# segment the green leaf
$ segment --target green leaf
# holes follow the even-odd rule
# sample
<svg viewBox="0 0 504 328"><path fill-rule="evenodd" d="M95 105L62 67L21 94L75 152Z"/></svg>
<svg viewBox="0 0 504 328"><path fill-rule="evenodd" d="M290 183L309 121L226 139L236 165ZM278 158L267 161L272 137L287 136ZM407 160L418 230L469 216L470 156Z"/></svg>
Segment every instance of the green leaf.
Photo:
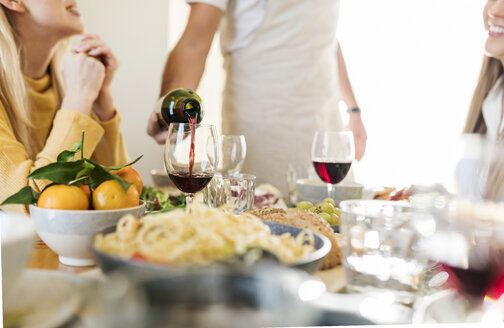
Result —
<svg viewBox="0 0 504 328"><path fill-rule="evenodd" d="M29 186L24 186L21 190L14 194L9 197L5 200L0 205L15 204L33 204L37 202L39 195L39 193L35 191Z"/></svg>
<svg viewBox="0 0 504 328"><path fill-rule="evenodd" d="M118 181L126 192L132 184L127 182L117 175L111 173L104 168L100 165L96 165L90 173L89 176L89 183L92 189L99 187L98 186L102 183L106 181L114 179Z"/></svg>
<svg viewBox="0 0 504 328"><path fill-rule="evenodd" d="M76 151L72 151L66 150L59 154L57 158L57 162L60 163L68 162L69 159L75 160L75 157Z"/></svg>
<svg viewBox="0 0 504 328"><path fill-rule="evenodd" d="M141 155L133 161L127 164L120 166L112 166L104 167L108 170L118 170L124 167L133 165L134 164L140 160L143 156L144 155Z"/></svg>
<svg viewBox="0 0 504 328"><path fill-rule="evenodd" d="M84 160L80 160L76 161L60 163L58 162L49 164L36 170L29 175L26 179L46 179L56 183L67 184L71 181L76 179L77 174L86 167Z"/></svg>
<svg viewBox="0 0 504 328"><path fill-rule="evenodd" d="M77 152L82 149L83 143L82 141L76 143L72 146L71 150L75 152Z"/></svg>

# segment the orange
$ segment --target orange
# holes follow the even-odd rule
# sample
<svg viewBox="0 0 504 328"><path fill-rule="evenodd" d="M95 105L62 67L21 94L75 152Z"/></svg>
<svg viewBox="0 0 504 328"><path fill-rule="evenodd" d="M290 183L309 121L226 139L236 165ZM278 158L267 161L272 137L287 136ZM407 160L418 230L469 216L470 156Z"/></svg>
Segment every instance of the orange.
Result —
<svg viewBox="0 0 504 328"><path fill-rule="evenodd" d="M142 179L140 175L135 169L130 166L125 166L127 167L124 167L119 170L113 170L109 172L119 175L122 179L123 179L128 182L133 184L139 193L140 194L141 194L143 185L143 183Z"/></svg>
<svg viewBox="0 0 504 328"><path fill-rule="evenodd" d="M89 185L81 185L80 187L85 193L88 199L90 198L90 189Z"/></svg>
<svg viewBox="0 0 504 328"><path fill-rule="evenodd" d="M77 210L87 210L89 207L89 200L83 189L72 185L70 186L62 184L57 184L47 188L41 193L37 203L37 207L52 209Z"/></svg>
<svg viewBox="0 0 504 328"><path fill-rule="evenodd" d="M117 180L109 180L102 183L93 191L92 200L93 207L97 210L118 209L131 207L139 205L139 193L133 184L132 184L126 192Z"/></svg>

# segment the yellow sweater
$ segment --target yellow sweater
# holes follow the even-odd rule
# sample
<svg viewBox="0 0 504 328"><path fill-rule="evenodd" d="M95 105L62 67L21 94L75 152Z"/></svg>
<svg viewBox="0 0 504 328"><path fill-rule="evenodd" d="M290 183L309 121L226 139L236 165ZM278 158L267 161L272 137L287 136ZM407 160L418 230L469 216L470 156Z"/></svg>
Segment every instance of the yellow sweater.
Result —
<svg viewBox="0 0 504 328"><path fill-rule="evenodd" d="M4 108L0 102L0 203L23 187L29 185L37 191L41 191L50 181L44 180L26 180L27 176L36 169L56 161L58 154L64 150L71 149L72 145L81 140L81 132L85 130L84 156L104 165L118 165L127 163L129 159L120 126L120 118L118 112L111 120L102 122L94 113L90 117L80 112L67 109L59 111L57 107L58 101L56 93L52 85L50 76L47 75L38 80L26 79L28 86L29 97L33 108L31 119L35 126L30 136L31 141L36 145L36 140L45 140L40 149L36 149L36 155L34 159L30 158L24 146L16 138L10 121ZM18 205L7 205L0 208L4 210L22 212L26 212L26 207Z"/></svg>

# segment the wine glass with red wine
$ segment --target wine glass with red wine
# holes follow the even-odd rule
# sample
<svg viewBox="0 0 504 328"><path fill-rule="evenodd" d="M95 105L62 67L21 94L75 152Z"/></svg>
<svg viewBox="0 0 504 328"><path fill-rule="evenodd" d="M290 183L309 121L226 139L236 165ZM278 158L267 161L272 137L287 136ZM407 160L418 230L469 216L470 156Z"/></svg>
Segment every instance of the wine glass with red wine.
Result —
<svg viewBox="0 0 504 328"><path fill-rule="evenodd" d="M504 207L500 204L487 201L473 201L452 196L450 199L437 200L431 211L436 221L434 226L435 230L423 243L424 250L430 258L436 265L438 273L433 277L444 277L438 288L434 289L435 295L431 300L425 299L419 308L423 309L418 316L418 322L432 323L432 317L438 323L469 322L479 322L487 320L490 313L497 311L502 319L504 312L503 303L504 287L504 223L502 219L504 215ZM441 287L442 291L435 291Z"/></svg>
<svg viewBox="0 0 504 328"><path fill-rule="evenodd" d="M164 156L165 168L171 180L175 186L185 194L187 204L191 204L194 194L202 190L210 181L213 177L217 167L219 153L218 138L215 126L207 124L197 124L193 123L174 123L170 124L165 145Z"/></svg>
<svg viewBox="0 0 504 328"><path fill-rule="evenodd" d="M339 183L345 178L349 171L355 155L353 133L346 131L342 132L330 131L317 131L314 136L312 147L312 161L315 171L323 182L327 183L328 189L328 197L332 196L333 186Z"/></svg>

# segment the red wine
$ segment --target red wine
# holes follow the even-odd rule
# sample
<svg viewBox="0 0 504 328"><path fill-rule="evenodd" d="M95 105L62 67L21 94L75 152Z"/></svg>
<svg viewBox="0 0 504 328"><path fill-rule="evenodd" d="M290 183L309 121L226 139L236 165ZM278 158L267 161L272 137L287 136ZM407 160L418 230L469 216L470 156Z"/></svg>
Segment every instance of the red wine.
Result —
<svg viewBox="0 0 504 328"><path fill-rule="evenodd" d="M191 177L194 164L194 148L196 124L197 120L197 115L194 117L188 116L191 114L187 113L190 125L191 141L190 147L189 162L189 177L190 175Z"/></svg>
<svg viewBox="0 0 504 328"><path fill-rule="evenodd" d="M349 171L351 166L351 162L346 163L332 162L325 162L313 161L313 165L318 175L325 183L336 184L340 182L345 178Z"/></svg>
<svg viewBox="0 0 504 328"><path fill-rule="evenodd" d="M468 267L462 268L447 264L443 264L443 268L449 275L448 285L463 294L481 298L488 294L496 295L494 294L502 294L503 290L504 266L503 261L504 249L494 247L487 245L476 245L469 250L467 259Z"/></svg>
<svg viewBox="0 0 504 328"><path fill-rule="evenodd" d="M202 190L212 179L213 175L206 173L198 173L190 175L185 172L174 172L168 174L171 180L178 189L185 193L193 194Z"/></svg>
<svg viewBox="0 0 504 328"><path fill-rule="evenodd" d="M470 268L464 269L443 264L443 268L449 275L449 284L451 288L455 288L460 293L478 297L483 297L492 285L494 281L494 274L490 268L476 269L472 269Z"/></svg>

